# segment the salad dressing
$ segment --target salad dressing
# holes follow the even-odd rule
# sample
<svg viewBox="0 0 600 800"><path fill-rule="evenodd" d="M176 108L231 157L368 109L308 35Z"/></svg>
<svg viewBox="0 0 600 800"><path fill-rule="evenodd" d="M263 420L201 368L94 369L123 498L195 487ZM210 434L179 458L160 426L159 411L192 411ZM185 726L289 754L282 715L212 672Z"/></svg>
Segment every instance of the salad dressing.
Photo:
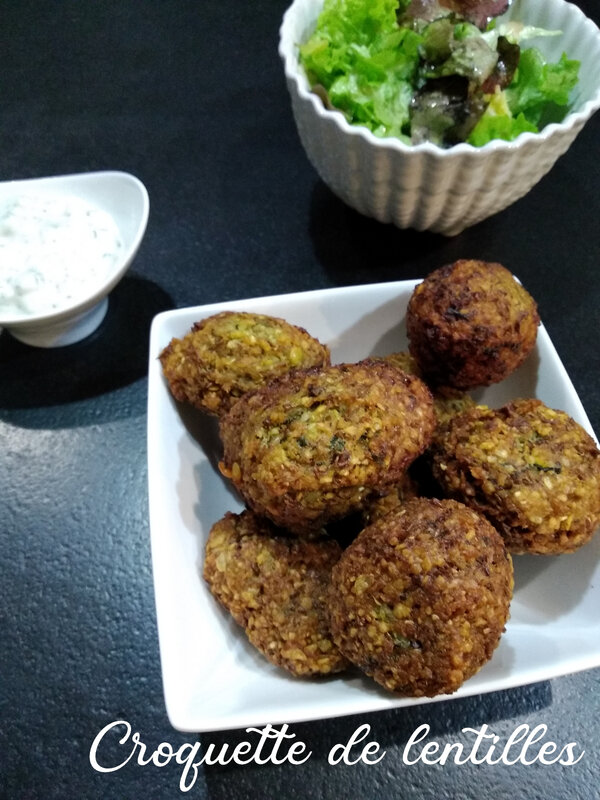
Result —
<svg viewBox="0 0 600 800"><path fill-rule="evenodd" d="M123 246L116 223L111 215L76 196L40 195L27 195L23 194L0 202L0 317L27 316L54 312L82 299L103 282L120 257Z"/></svg>

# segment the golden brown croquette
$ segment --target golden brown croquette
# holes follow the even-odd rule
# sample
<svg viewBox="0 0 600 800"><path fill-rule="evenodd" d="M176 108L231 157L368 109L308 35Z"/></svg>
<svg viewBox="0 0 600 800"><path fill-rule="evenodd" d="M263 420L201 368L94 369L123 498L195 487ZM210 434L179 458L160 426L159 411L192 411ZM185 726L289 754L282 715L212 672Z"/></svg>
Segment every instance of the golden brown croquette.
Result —
<svg viewBox="0 0 600 800"><path fill-rule="evenodd" d="M432 449L434 475L446 494L464 502L486 515L502 534L509 549L515 553L559 554L574 551L589 540L600 523L600 453L592 437L565 412L549 408L538 399L514 400L496 411L480 405L459 415L451 421L443 435L437 437Z"/></svg>
<svg viewBox="0 0 600 800"><path fill-rule="evenodd" d="M332 539L317 537L311 540L290 536L247 510L238 515L229 513L212 527L206 545L203 574L212 594L244 629L249 641L272 663L298 676L325 675L343 670L348 664L333 643L329 630L326 603L331 570L341 553L339 545Z"/></svg>
<svg viewBox="0 0 600 800"><path fill-rule="evenodd" d="M330 623L334 641L348 659L388 690L406 696L431 696L454 692L489 660L498 644L508 618L513 586L512 562L499 534L484 517L456 501L416 498L363 530L333 568L329 598Z"/></svg>
<svg viewBox="0 0 600 800"><path fill-rule="evenodd" d="M521 365L535 345L539 320L536 303L531 296L506 268L497 263L463 259L437 269L416 286L409 302L406 317L410 352L429 382L461 389L485 386L501 381Z"/></svg>
<svg viewBox="0 0 600 800"><path fill-rule="evenodd" d="M372 490L379 490L400 481L409 464L429 445L435 422L431 393L420 380L384 362L367 360L356 364L346 364L291 373L242 398L221 421L220 430L224 448L221 470L236 486L248 504L255 512L292 531L313 530L361 508Z"/></svg>
<svg viewBox="0 0 600 800"><path fill-rule="evenodd" d="M188 403L212 414L221 415L243 394L256 389L271 379L294 369L328 365L330 361L329 350L304 330L279 318L246 312L222 312L199 322L181 339L174 338L160 355L163 371L173 395L178 401Z"/></svg>

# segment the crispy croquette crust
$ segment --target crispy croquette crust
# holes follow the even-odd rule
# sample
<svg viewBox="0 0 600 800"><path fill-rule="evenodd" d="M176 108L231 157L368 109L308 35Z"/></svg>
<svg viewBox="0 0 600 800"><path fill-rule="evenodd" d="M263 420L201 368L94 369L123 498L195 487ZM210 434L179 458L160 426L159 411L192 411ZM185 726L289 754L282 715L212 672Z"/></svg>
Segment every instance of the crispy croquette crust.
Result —
<svg viewBox="0 0 600 800"><path fill-rule="evenodd" d="M324 368L291 373L242 398L219 423L224 452L221 471L230 478L253 510L284 528L297 532L320 528L328 522L362 508L371 490L384 488L400 481L407 467L428 446L435 423L431 394L422 381L385 362L367 360L354 364L342 364Z"/></svg>
<svg viewBox="0 0 600 800"><path fill-rule="evenodd" d="M472 397L468 394L451 386L434 385L429 387L432 393L434 404L434 409L438 425L446 423L451 417L476 404ZM407 351L399 351L382 357L382 359L413 375L417 376L425 382L427 381L415 358Z"/></svg>
<svg viewBox="0 0 600 800"><path fill-rule="evenodd" d="M330 623L334 641L346 657L388 690L406 696L432 696L455 691L490 659L499 641L508 617L513 587L512 561L499 534L481 515L455 501L416 498L362 531L333 568L329 598Z"/></svg>
<svg viewBox="0 0 600 800"><path fill-rule="evenodd" d="M465 392L448 387L437 387L433 393L434 397L434 407L438 424L436 432L451 419L458 414L469 408L475 407L476 402L470 395Z"/></svg>
<svg viewBox="0 0 600 800"><path fill-rule="evenodd" d="M419 495L419 490L417 485L409 473L405 473L399 482L394 486L380 492L375 492L369 499L363 510L362 517L365 527L393 511L397 509L409 500Z"/></svg>
<svg viewBox="0 0 600 800"><path fill-rule="evenodd" d="M503 535L507 546L513 553L555 554L572 552L589 541L600 522L600 453L592 437L577 423L564 412L550 409L537 399L515 400L498 411L479 406L454 418L442 436L438 436L433 447L433 472L444 493L466 503L486 515Z"/></svg>
<svg viewBox="0 0 600 800"><path fill-rule="evenodd" d="M327 365L330 361L329 350L304 330L279 318L244 312L222 312L196 323L182 339L174 338L159 356L163 370L173 396L179 401L191 404L212 414L221 415L246 392L254 390L268 381L293 369Z"/></svg>
<svg viewBox="0 0 600 800"><path fill-rule="evenodd" d="M424 377L419 367L415 358L407 351L397 351L380 357L380 359L392 364L403 371L416 376L424 380Z"/></svg>
<svg viewBox="0 0 600 800"><path fill-rule="evenodd" d="M244 629L250 642L272 663L298 676L325 675L343 670L348 664L333 643L329 630L326 602L331 570L341 554L341 549L335 540L320 538L309 540L287 535L247 510L238 515L229 513L213 526L207 540L203 573L212 594Z"/></svg>
<svg viewBox="0 0 600 800"><path fill-rule="evenodd" d="M501 381L521 365L534 346L540 321L535 301L502 264L464 259L442 267L429 274L415 289L410 299L407 312L407 328L410 352L429 381L462 389L485 386Z"/></svg>

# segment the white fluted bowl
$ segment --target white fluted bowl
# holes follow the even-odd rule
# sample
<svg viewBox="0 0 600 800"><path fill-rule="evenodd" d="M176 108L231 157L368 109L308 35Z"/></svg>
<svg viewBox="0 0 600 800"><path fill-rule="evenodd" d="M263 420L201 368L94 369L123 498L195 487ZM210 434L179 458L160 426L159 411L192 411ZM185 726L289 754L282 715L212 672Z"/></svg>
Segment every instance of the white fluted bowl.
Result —
<svg viewBox="0 0 600 800"><path fill-rule="evenodd" d="M600 30L577 6L563 0L515 0L504 18L518 20L549 29L560 29L564 35L535 40L534 45L556 61L564 50L570 58L581 61L579 82L573 94L572 110L560 124L551 123L538 134L523 133L511 142L496 140L477 148L465 143L446 149L427 143L411 146L393 138L378 138L366 127L349 124L341 112L328 110L311 89L299 60L298 47L312 34L323 0L295 0L284 15L280 33L279 52L283 62L294 115L300 139L310 161L326 185L348 205L365 215L402 228L412 228L454 235L509 206L528 192L567 150L586 122L600 106Z"/></svg>

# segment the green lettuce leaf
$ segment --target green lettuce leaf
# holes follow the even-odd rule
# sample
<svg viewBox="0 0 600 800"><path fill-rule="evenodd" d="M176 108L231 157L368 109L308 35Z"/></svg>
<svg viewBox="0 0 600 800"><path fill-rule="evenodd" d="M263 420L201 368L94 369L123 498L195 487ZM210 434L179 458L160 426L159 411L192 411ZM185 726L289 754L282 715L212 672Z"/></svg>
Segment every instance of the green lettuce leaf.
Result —
<svg viewBox="0 0 600 800"><path fill-rule="evenodd" d="M410 103L419 63L419 46L423 38L414 31L398 27L396 19L397 0L326 0L313 35L300 49L300 58L312 86L318 84L326 88L331 104L346 114L350 122L367 125L376 135L406 137Z"/></svg>
<svg viewBox="0 0 600 800"><path fill-rule="evenodd" d="M505 115L499 116L484 114L470 134L467 141L474 146L480 147L495 139L500 139L511 141L522 133L527 131L535 133L538 132L538 128L529 122L521 112L515 117Z"/></svg>
<svg viewBox="0 0 600 800"><path fill-rule="evenodd" d="M495 139L500 139L511 141L521 133L528 131L534 133L538 132L537 126L528 121L522 113L512 114L507 101L506 90L502 91L498 90L491 98L485 111L471 132L467 140L472 146L480 147Z"/></svg>
<svg viewBox="0 0 600 800"><path fill-rule="evenodd" d="M507 102L513 116L522 113L529 122L540 128L549 122L561 120L568 111L569 97L571 91L577 83L580 62L568 59L564 52L557 63L546 63L543 54L536 48L530 48L522 51L518 68L513 81L506 91Z"/></svg>

